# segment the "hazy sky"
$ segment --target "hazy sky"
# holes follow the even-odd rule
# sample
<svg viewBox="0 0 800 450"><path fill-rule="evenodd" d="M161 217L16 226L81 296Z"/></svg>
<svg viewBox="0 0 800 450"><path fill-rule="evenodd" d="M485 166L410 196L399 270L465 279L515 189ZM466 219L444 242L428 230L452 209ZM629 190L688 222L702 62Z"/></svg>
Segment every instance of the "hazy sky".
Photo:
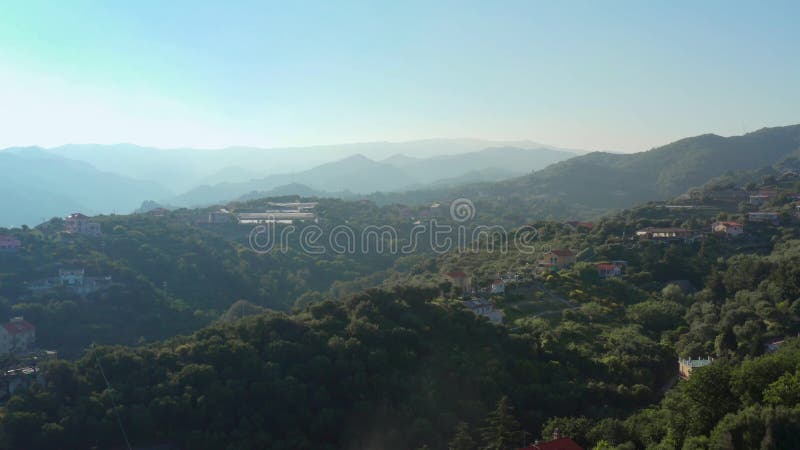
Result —
<svg viewBox="0 0 800 450"><path fill-rule="evenodd" d="M226 2L178 1L5 1L0 4L0 146L130 142L144 145L214 147L233 145L279 146L446 137L478 137L494 139L529 139L565 147L630 151L647 149L686 136L709 132L728 135L762 127L800 123L800 2L672 1L406 1L362 2L332 1Z"/></svg>

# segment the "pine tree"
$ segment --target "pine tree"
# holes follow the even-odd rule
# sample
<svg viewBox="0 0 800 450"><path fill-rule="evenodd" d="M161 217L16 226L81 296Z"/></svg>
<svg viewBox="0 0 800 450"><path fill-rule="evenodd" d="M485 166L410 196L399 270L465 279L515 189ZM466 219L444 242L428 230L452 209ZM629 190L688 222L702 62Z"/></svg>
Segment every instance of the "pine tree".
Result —
<svg viewBox="0 0 800 450"><path fill-rule="evenodd" d="M516 439L519 433L519 424L513 415L513 408L508 397L504 395L498 403L496 409L489 414L487 418L487 426L481 431L485 450L504 450L516 448L518 443Z"/></svg>
<svg viewBox="0 0 800 450"><path fill-rule="evenodd" d="M455 429L455 434L450 442L448 446L448 450L473 450L476 448L476 444L469 432L469 427L467 423L463 422L459 422Z"/></svg>

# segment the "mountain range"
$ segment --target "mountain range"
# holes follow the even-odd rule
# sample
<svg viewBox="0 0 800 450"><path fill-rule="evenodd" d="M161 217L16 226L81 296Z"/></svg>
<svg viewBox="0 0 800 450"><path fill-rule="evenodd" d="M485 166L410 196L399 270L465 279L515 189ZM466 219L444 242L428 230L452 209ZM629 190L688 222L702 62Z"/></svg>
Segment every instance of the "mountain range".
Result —
<svg viewBox="0 0 800 450"><path fill-rule="evenodd" d="M564 160L530 174L493 183L475 183L447 189L426 189L395 193L374 195L370 198L380 204L393 203L411 204L465 197L484 200L484 210L487 204L512 202L530 218L590 218L614 209L627 208L642 202L669 199L727 173L784 166L800 157L800 125L766 128L739 136L725 137L709 134L686 138L647 151L630 154L595 152Z"/></svg>
<svg viewBox="0 0 800 450"><path fill-rule="evenodd" d="M327 146L292 149L233 148L218 150L186 149L165 150L129 145L70 145L47 149L32 147L11 148L0 151L0 169L8 174L0 180L0 191L6 199L0 219L0 226L33 225L49 218L79 211L89 214L132 212L146 200L174 206L193 206L214 204L264 194L311 194L338 196L436 186L448 186L473 181L498 180L519 175L574 156L572 152L544 146L531 149L512 147L484 148L491 141L469 140L429 140L403 143L354 144L347 146ZM443 149L462 148L463 153L430 157L432 147L438 144ZM351 154L341 159L334 157L352 149L362 149L364 153ZM321 165L309 166L311 162L327 158ZM390 153L399 150L410 153Z"/></svg>
<svg viewBox="0 0 800 450"><path fill-rule="evenodd" d="M305 185L314 190L332 193L368 194L374 192L402 191L431 185L446 186L482 181L496 181L521 175L576 155L564 151L542 148L532 150L513 147L500 147L460 154L418 158L397 154L381 161L375 161L360 153L337 161L326 163L305 171L289 174L279 174L237 183L222 183L211 186L205 185L194 188L183 194L167 200L167 204L187 206L205 205L233 200L251 192L263 192L294 183Z"/></svg>
<svg viewBox="0 0 800 450"><path fill-rule="evenodd" d="M297 171L286 170L300 164L297 152L235 148L224 150L163 150L124 146L66 146L53 149L17 148L0 151L0 194L4 199L0 226L38 223L42 219L79 210L89 214L132 211L146 199L173 206L201 206L273 195L299 195L368 198L376 202L414 204L463 197L515 205L520 220L541 217L589 217L649 200L668 199L727 173L782 166L800 158L800 125L766 128L739 136L725 137L709 134L686 138L647 151L630 154L599 152L581 154L549 147L522 148L508 145L473 149L488 142L463 140L415 141L411 143L313 147L305 157L305 164L325 149L332 149L332 156L355 149L365 150ZM465 152L430 156L436 142L446 149L460 144ZM264 166L270 158L273 163L266 176ZM253 165L238 158L253 157ZM230 154L227 164L217 158ZM183 185L193 186L185 191L178 190Z"/></svg>
<svg viewBox="0 0 800 450"><path fill-rule="evenodd" d="M71 144L44 150L56 155L89 163L101 171L116 173L127 177L155 182L178 194L200 185L210 185L226 182L242 182L271 175L301 172L326 163L335 161L359 154L377 161L396 155L402 155L412 158L429 158L436 155L470 153L493 147L513 147L529 149L562 150L571 156L585 152L578 150L564 150L530 141L494 141L475 139L430 139L401 142L380 142L281 148L230 147L219 149L201 149L185 148L165 149L127 144L108 145L86 144Z"/></svg>
<svg viewBox="0 0 800 450"><path fill-rule="evenodd" d="M160 198L169 192L157 184L102 171L85 162L60 157L36 148L16 148L0 152L0 197L2 201L2 210L0 214L0 226L34 225L55 216L64 216L75 211L82 211L88 214L128 212L139 206L143 198Z"/></svg>

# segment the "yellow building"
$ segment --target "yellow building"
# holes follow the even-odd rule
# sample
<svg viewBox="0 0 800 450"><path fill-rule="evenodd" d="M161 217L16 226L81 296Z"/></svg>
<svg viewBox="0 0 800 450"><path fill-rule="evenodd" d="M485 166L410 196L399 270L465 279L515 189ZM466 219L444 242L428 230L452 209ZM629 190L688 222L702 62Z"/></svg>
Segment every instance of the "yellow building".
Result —
<svg viewBox="0 0 800 450"><path fill-rule="evenodd" d="M576 262L576 254L569 250L552 250L546 253L545 253L540 261L540 265L553 269L562 269L568 267Z"/></svg>

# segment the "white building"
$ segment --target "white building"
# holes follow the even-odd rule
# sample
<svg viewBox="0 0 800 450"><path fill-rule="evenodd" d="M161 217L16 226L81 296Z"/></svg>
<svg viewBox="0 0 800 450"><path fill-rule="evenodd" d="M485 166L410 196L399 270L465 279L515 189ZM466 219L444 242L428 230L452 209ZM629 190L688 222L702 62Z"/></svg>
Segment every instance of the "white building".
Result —
<svg viewBox="0 0 800 450"><path fill-rule="evenodd" d="M473 299L462 302L466 308L475 314L486 317L494 324L502 324L504 320L504 311L495 309L493 304L489 300L478 298L473 298Z"/></svg>
<svg viewBox="0 0 800 450"><path fill-rule="evenodd" d="M224 209L219 209L218 211L214 211L208 214L208 224L220 224L231 223L233 220L233 216L228 210Z"/></svg>
<svg viewBox="0 0 800 450"><path fill-rule="evenodd" d="M734 237L741 235L743 232L743 226L741 223L728 221L720 221L714 222L711 226L711 231L714 233L723 233L729 236Z"/></svg>
<svg viewBox="0 0 800 450"><path fill-rule="evenodd" d="M59 269L59 278L61 286L74 287L76 288L84 285L84 269Z"/></svg>

